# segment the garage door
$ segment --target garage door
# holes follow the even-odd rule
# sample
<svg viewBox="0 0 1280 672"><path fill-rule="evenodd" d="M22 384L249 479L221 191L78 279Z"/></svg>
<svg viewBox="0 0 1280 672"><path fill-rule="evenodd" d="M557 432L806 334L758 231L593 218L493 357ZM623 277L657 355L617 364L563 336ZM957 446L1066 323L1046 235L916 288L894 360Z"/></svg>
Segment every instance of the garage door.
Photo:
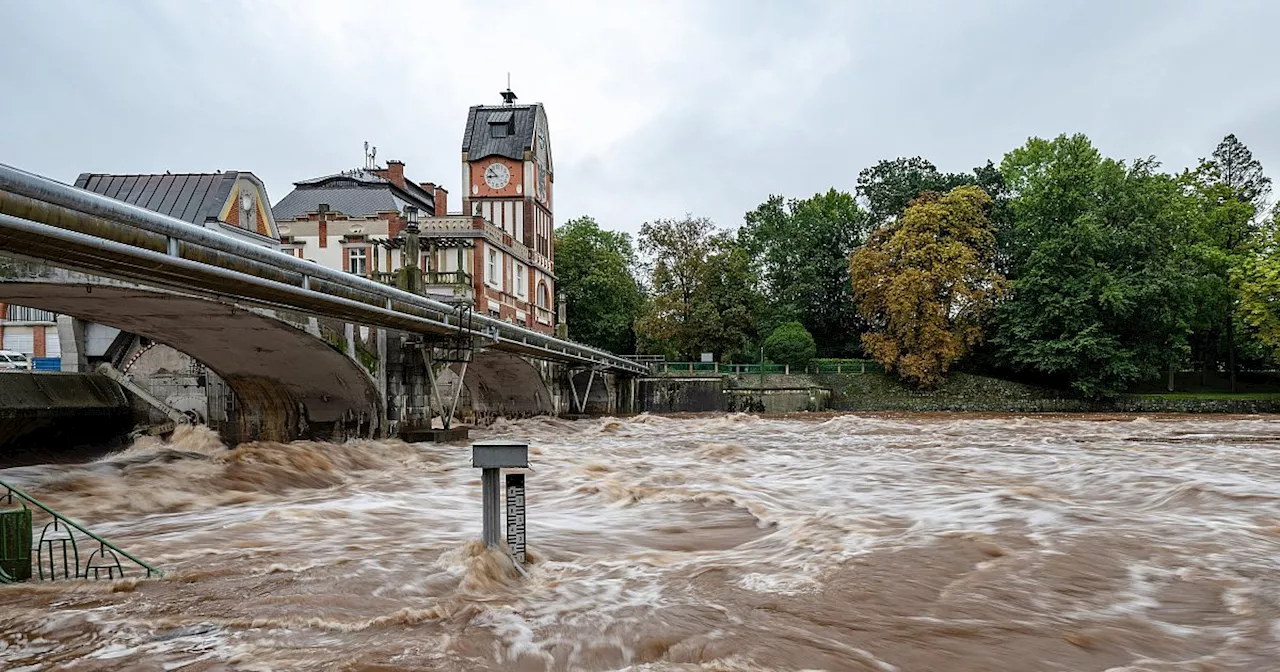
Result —
<svg viewBox="0 0 1280 672"><path fill-rule="evenodd" d="M4 329L3 344L3 349L20 352L29 356L34 355L34 340L32 327L13 327L11 326Z"/></svg>
<svg viewBox="0 0 1280 672"><path fill-rule="evenodd" d="M57 327L45 327L46 332L45 345L45 357L54 358L61 357L61 353L59 335Z"/></svg>

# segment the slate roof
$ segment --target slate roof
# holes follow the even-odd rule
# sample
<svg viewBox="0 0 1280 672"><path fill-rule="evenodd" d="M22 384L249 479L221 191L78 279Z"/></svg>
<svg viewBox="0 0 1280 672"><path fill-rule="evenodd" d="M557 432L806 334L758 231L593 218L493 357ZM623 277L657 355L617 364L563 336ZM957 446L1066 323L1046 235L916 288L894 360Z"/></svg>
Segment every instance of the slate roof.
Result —
<svg viewBox="0 0 1280 672"><path fill-rule="evenodd" d="M84 173L77 178L74 186L196 224L203 224L207 217L217 217L227 200L236 181L243 173L232 171L207 174L144 174L122 175Z"/></svg>
<svg viewBox="0 0 1280 672"><path fill-rule="evenodd" d="M532 150L536 130L540 125L545 128L545 112L541 103L530 105L472 106L469 111L461 149L471 161L495 155L522 161L525 152ZM504 137L494 138L490 130L490 124L503 123L509 120L514 124L513 132Z"/></svg>
<svg viewBox="0 0 1280 672"><path fill-rule="evenodd" d="M366 170L361 170L295 182L295 189L271 209L277 221L305 218L311 213L316 212L320 203L327 203L331 212L340 213L349 217L373 217L380 213L393 211L402 212L406 205L413 205L429 217L434 211L434 199L428 200L400 189L389 181Z"/></svg>

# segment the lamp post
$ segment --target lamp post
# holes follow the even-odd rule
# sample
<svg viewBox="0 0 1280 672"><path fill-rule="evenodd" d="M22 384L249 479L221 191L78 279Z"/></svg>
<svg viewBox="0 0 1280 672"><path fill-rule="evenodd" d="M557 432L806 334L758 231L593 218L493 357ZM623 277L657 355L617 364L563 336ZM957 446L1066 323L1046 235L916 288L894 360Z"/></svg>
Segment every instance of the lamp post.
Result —
<svg viewBox="0 0 1280 672"><path fill-rule="evenodd" d="M405 255L409 258L405 261L404 265L417 268L420 260L420 252L419 235L420 231L418 221L418 207L411 205L405 205L405 213L407 224L405 229L406 235Z"/></svg>

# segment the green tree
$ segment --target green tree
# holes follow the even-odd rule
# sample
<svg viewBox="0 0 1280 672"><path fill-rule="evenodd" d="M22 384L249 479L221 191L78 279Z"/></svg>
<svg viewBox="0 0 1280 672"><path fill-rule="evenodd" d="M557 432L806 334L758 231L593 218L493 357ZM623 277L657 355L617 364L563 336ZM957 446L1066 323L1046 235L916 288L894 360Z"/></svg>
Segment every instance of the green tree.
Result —
<svg viewBox="0 0 1280 672"><path fill-rule="evenodd" d="M1003 292L1004 280L995 270L996 244L994 229L987 215L993 200L980 188L966 184L940 196L930 191L915 199L897 220L874 231L868 243L855 253L849 262L853 288L861 315L872 328L863 336L864 346L873 357L904 380L926 388L942 383L949 368L982 338L983 318Z"/></svg>
<svg viewBox="0 0 1280 672"><path fill-rule="evenodd" d="M1201 280L1197 285L1199 310L1193 320L1194 331L1191 342L1203 370L1216 367L1224 349L1231 389L1235 390L1238 350L1236 323L1240 289L1236 280L1243 277L1243 266L1250 257L1250 251L1260 240L1260 222L1257 216L1269 195L1271 182L1248 148L1233 135L1228 135L1219 144L1209 159L1202 159L1196 169L1187 171L1180 177L1184 188L1197 202L1201 216L1195 248L1196 271Z"/></svg>
<svg viewBox="0 0 1280 672"><path fill-rule="evenodd" d="M1272 364L1280 363L1280 229L1280 205L1277 205L1261 234L1261 238L1251 253L1245 256L1233 272L1233 284L1239 289L1239 300L1238 313L1242 321L1255 330L1257 339L1265 349Z"/></svg>
<svg viewBox="0 0 1280 672"><path fill-rule="evenodd" d="M567 222L555 230L556 270L559 289L564 293L571 338L578 341L616 353L633 353L635 346L634 324L643 307L644 296L634 274L636 260L629 234L602 230L593 218L584 216Z"/></svg>
<svg viewBox="0 0 1280 672"><path fill-rule="evenodd" d="M854 354L858 348L857 316L852 302L847 263L848 257L865 238L868 218L850 194L832 189L807 199L786 199L776 194L746 215L744 226L739 229L738 236L747 253L757 262L774 320L798 320L812 333L820 352L829 355Z"/></svg>
<svg viewBox="0 0 1280 672"><path fill-rule="evenodd" d="M771 362L788 364L794 367L801 367L808 363L816 354L816 345L813 337L800 322L792 321L783 324L774 329L765 340L763 346L765 354Z"/></svg>
<svg viewBox="0 0 1280 672"><path fill-rule="evenodd" d="M860 171L857 180L856 194L863 199L872 224L878 226L900 215L911 202L924 192L945 193L958 186L975 182L975 176L953 173L942 173L928 160L918 156L911 158L899 158L892 160L882 160L875 165Z"/></svg>
<svg viewBox="0 0 1280 672"><path fill-rule="evenodd" d="M648 264L652 297L636 328L641 348L646 352L665 354L670 357L693 357L708 350L722 360L741 357L751 344L758 342L758 322L764 303L749 255L728 232L718 231L710 219L688 216L683 219L664 219L642 224L639 240L640 250L651 259Z"/></svg>
<svg viewBox="0 0 1280 672"><path fill-rule="evenodd" d="M1153 377L1183 357L1190 315L1194 311L1185 245L1196 216L1174 179L1157 171L1155 160L1138 160L1132 166L1102 157L1084 135L1061 136L1051 141L1035 138L1006 155L1000 168L1012 193L1013 227L1017 239L1011 297L998 308L997 352L1006 366L1060 379L1088 398L1112 396L1136 381Z"/></svg>

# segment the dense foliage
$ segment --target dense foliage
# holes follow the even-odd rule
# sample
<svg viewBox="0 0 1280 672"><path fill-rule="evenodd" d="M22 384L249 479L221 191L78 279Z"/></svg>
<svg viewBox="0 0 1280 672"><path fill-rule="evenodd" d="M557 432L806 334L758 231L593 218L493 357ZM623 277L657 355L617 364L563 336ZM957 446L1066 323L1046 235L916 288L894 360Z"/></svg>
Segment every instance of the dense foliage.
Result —
<svg viewBox="0 0 1280 672"><path fill-rule="evenodd" d="M763 346L766 357L773 363L787 364L796 367L805 365L816 356L816 346L814 338L804 327L800 322L792 321L783 324L774 329L765 340Z"/></svg>
<svg viewBox="0 0 1280 672"><path fill-rule="evenodd" d="M758 323L764 308L764 301L750 257L730 233L717 230L710 220L690 216L682 219L664 219L642 224L639 240L640 249L647 256L651 295L648 306L635 325L644 352L664 354L669 358L695 359L703 352L711 352L721 361L743 360L759 341Z"/></svg>
<svg viewBox="0 0 1280 672"><path fill-rule="evenodd" d="M1270 204L1271 181L1246 145L1230 134L1200 163L1173 175L1152 158L1109 159L1083 135L1063 135L1053 139L1031 138L1023 145L968 172L943 172L923 157L887 159L859 172L850 192L832 188L801 200L772 195L748 213L739 229L721 229L705 218L660 219L641 225L636 261L626 236L603 231L590 220L574 220L557 233L557 275L569 301L571 334L605 348L692 360L709 351L720 361L756 361L762 348L800 327L823 357L874 357L905 380L921 386L936 385L954 368L1011 376L1075 391L1084 398L1108 397L1181 368L1234 378L1236 369L1280 365L1280 236ZM799 354L777 351L771 359L798 362Z"/></svg>
<svg viewBox="0 0 1280 672"><path fill-rule="evenodd" d="M745 216L745 223L737 234L744 248L757 265L771 312L766 321L800 321L813 335L819 352L826 357L858 353L858 323L847 272L848 257L864 240L870 220L850 194L833 190L801 200L773 196Z"/></svg>
<svg viewBox="0 0 1280 672"><path fill-rule="evenodd" d="M974 186L959 186L942 196L928 191L916 198L895 221L878 229L850 260L850 272L860 314L872 328L862 336L867 352L889 371L897 372L901 378L927 388L942 383L949 368L982 338L982 320L1004 291L1004 280L995 269L995 235L987 213L993 201L982 189Z"/></svg>
<svg viewBox="0 0 1280 672"><path fill-rule="evenodd" d="M571 325L570 337L581 342L615 352L633 352L635 345L634 324L644 305L644 296L635 276L636 259L630 238L627 234L604 230L590 217L582 217L568 222L555 231L556 271L566 304L567 317Z"/></svg>

